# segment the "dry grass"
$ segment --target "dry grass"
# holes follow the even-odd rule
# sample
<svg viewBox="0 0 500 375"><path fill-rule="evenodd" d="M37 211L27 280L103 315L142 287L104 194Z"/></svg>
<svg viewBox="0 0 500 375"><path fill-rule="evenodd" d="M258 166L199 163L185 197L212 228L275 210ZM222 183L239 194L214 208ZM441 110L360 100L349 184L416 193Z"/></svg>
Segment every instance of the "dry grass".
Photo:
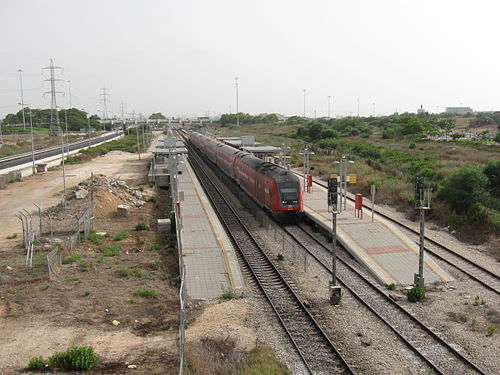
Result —
<svg viewBox="0 0 500 375"><path fill-rule="evenodd" d="M187 366L191 375L233 375L237 370L243 366L245 359L244 353L236 348L236 342L232 337L220 338L210 338L206 337L198 341L188 343L186 349Z"/></svg>

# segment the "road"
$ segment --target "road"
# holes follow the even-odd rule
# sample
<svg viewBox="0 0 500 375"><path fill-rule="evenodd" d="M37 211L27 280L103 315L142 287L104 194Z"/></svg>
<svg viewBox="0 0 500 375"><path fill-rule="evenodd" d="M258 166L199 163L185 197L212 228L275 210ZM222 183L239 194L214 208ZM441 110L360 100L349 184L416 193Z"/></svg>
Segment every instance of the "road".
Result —
<svg viewBox="0 0 500 375"><path fill-rule="evenodd" d="M31 155L27 156L13 160L7 161L0 163L0 172L4 169L10 168L27 163L29 163L33 160ZM60 155L61 153L61 148L58 149L44 152L40 152L35 154L35 161L36 161L53 156ZM97 138L91 138L91 145L102 142L103 140L107 140L115 138L119 136L119 134L113 133L114 134L109 134L103 137ZM78 150L87 147L89 142L87 138L86 140L79 141L78 144L70 144L70 151ZM66 144L63 151L66 152ZM39 150L34 152L41 151Z"/></svg>

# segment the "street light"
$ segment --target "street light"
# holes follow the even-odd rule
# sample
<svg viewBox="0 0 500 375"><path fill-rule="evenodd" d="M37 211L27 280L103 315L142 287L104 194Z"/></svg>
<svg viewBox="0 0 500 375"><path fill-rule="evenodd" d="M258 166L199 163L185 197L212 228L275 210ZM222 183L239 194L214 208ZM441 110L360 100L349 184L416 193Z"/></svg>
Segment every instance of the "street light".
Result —
<svg viewBox="0 0 500 375"><path fill-rule="evenodd" d="M339 161L334 161L335 164L340 164L339 168L340 188L340 194L341 198L339 208L340 213L342 210L342 205L344 206L344 210L346 210L347 194L347 164L354 164L354 161L350 160L347 160L345 155L342 155L341 160Z"/></svg>
<svg viewBox="0 0 500 375"><path fill-rule="evenodd" d="M23 89L22 72L22 70L20 69L16 70L19 72L20 78L21 96L22 113L23 123L23 130L25 130L25 117L24 106Z"/></svg>
<svg viewBox="0 0 500 375"><path fill-rule="evenodd" d="M306 90L304 87L303 92L303 116L305 119L306 115Z"/></svg>
<svg viewBox="0 0 500 375"><path fill-rule="evenodd" d="M239 96L238 77L235 77L236 93L236 112L237 126L239 126Z"/></svg>
<svg viewBox="0 0 500 375"><path fill-rule="evenodd" d="M32 161L32 173L35 174L36 172L35 162L34 149L34 141L33 128L32 117L31 106L29 106L30 125L31 141ZM19 103L17 104L24 105L24 103L23 103Z"/></svg>
<svg viewBox="0 0 500 375"><path fill-rule="evenodd" d="M358 97L357 102L357 117L361 116L360 115L359 106L360 100Z"/></svg>
<svg viewBox="0 0 500 375"><path fill-rule="evenodd" d="M328 118L330 118L330 101L331 97L330 95L326 98L328 98Z"/></svg>

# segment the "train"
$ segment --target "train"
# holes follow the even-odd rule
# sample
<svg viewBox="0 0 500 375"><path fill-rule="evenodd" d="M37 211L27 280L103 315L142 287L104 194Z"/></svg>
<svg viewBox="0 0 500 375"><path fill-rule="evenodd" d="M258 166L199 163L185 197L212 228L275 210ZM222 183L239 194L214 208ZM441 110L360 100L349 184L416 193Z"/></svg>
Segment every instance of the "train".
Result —
<svg viewBox="0 0 500 375"><path fill-rule="evenodd" d="M194 132L189 135L189 142L203 154L227 176L231 179L261 207L279 219L297 217L303 210L303 196L299 178L292 172L272 163L267 162L256 157L252 154L235 148L212 138L207 137L199 133Z"/></svg>

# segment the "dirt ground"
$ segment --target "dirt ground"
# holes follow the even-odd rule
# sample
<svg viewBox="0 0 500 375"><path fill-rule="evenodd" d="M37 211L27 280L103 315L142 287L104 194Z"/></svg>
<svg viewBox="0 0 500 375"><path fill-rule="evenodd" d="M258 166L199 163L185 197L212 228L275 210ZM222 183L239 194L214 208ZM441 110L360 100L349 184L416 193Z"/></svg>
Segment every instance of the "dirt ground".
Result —
<svg viewBox="0 0 500 375"><path fill-rule="evenodd" d="M44 209L57 203L61 200L62 180L60 170L32 176L0 190L0 329L2 336L0 343L0 374L23 373L31 357L38 356L47 357L72 345L92 345L103 363L89 374L115 373L158 374L178 372L178 260L172 239L167 236L159 237L156 233L156 217L164 217L167 197L159 191L149 187L145 178L148 159L137 160L137 155L119 152L113 152L83 165L71 165L66 168L67 186L73 186L90 176L90 172L100 173L119 178L131 187L145 186L143 207L132 206L129 218L116 218L116 204L128 204L105 188L95 192L95 231L109 233L95 242L85 241L73 252L81 257L72 263L62 265L57 276L50 281L42 258L35 253L33 271L27 271L24 266L24 252L21 239L21 223L13 214L24 208L31 212L35 209L31 202L43 202ZM157 291L159 295L155 298L140 297L137 292L144 289ZM148 222L151 228L147 231L135 231L135 225L140 221ZM128 238L117 241L112 238L120 231L128 231ZM121 246L118 254L110 255L105 252L111 246ZM69 205L69 210L81 201L72 200ZM156 202L146 201L152 195L159 197ZM137 369L127 369L129 364L137 365ZM7 239L12 233L17 233L17 238Z"/></svg>

